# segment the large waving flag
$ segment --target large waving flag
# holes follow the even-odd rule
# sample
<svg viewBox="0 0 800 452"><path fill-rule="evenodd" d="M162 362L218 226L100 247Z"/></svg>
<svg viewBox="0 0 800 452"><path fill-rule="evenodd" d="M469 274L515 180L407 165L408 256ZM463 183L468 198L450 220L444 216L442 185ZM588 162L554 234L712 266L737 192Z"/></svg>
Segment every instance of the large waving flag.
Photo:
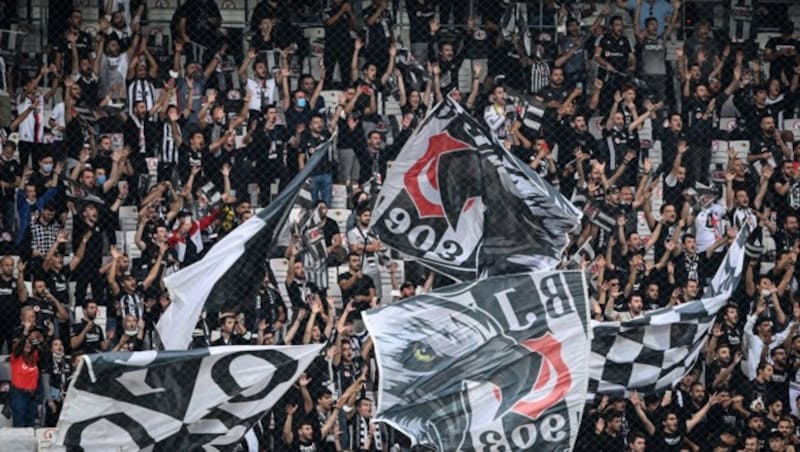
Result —
<svg viewBox="0 0 800 452"><path fill-rule="evenodd" d="M719 310L727 303L741 276L747 239L754 227L752 217L741 228L702 299L676 306L647 312L641 317L622 322L592 322L593 337L591 345L592 351L590 365L591 378L589 393L613 393L622 394L634 390L644 393L651 393L669 388L692 369L705 344L710 329Z"/></svg>
<svg viewBox="0 0 800 452"><path fill-rule="evenodd" d="M567 244L567 233L580 223L581 212L528 166L504 149L484 126L473 119L455 102L449 98L433 109L405 145L389 170L373 211L371 228L386 245L456 280L465 281L484 276L553 268L560 260L562 251Z"/></svg>
<svg viewBox="0 0 800 452"><path fill-rule="evenodd" d="M319 353L321 345L284 347L268 346L229 346L183 351L158 351L105 353L84 356L70 385L57 427L56 442L69 448L83 448L87 450L141 450L145 449L169 451L200 450L208 451L234 450L247 431L266 414L294 383Z"/></svg>
<svg viewBox="0 0 800 452"><path fill-rule="evenodd" d="M493 277L449 287L366 312L362 315L374 341L380 377L376 420L387 423L410 437L413 443L443 451L470 450L523 450L554 451L571 450L578 432L588 384L588 300L584 275L577 271L530 273Z"/></svg>
<svg viewBox="0 0 800 452"><path fill-rule="evenodd" d="M267 261L283 226L306 180L318 164L328 156L327 148L333 145L333 139L328 139L314 154L303 169L289 183L271 204L227 235L208 252L202 260L165 278L165 283L173 301L158 321L157 329L165 349L186 349L191 340L193 330L204 308L211 313L220 312L226 304L238 304L239 300L254 298L265 274Z"/></svg>

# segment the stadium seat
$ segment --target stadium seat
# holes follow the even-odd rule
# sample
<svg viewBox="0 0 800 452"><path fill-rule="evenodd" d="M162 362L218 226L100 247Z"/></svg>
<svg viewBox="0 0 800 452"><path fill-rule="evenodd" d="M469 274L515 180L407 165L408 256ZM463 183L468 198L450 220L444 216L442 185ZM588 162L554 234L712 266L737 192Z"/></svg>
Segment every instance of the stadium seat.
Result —
<svg viewBox="0 0 800 452"><path fill-rule="evenodd" d="M788 119L783 121L783 130L788 130L793 132L794 136L794 141L800 141L800 119Z"/></svg>

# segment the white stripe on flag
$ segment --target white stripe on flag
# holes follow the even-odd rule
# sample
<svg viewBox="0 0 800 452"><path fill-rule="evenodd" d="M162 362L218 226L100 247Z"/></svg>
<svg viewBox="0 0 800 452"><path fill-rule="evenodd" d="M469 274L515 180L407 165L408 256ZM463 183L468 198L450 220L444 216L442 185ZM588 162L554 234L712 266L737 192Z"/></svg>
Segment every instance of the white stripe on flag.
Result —
<svg viewBox="0 0 800 452"><path fill-rule="evenodd" d="M165 278L165 283L171 299L171 304L162 315L156 327L165 350L176 349L186 349L191 341L192 333L203 309L206 300L217 282L240 257L245 251L245 243L265 226L265 222L254 215L246 222L236 228L210 250L203 259Z"/></svg>

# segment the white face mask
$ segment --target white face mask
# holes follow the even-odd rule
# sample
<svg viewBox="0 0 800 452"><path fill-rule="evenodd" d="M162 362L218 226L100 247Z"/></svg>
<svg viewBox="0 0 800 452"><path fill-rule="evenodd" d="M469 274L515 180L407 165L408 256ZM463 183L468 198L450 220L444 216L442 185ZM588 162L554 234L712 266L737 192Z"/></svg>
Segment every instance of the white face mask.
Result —
<svg viewBox="0 0 800 452"><path fill-rule="evenodd" d="M138 330L125 330L125 334L128 336L135 336L138 334Z"/></svg>
<svg viewBox="0 0 800 452"><path fill-rule="evenodd" d="M53 352L53 358L57 359L58 360L62 359L64 357L64 353L62 352L59 353Z"/></svg>

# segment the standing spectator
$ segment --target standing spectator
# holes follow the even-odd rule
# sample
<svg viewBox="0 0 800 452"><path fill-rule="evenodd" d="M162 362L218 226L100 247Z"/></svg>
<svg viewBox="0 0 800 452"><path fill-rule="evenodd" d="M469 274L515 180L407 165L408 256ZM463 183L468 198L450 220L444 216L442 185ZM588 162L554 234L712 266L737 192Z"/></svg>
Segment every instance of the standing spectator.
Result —
<svg viewBox="0 0 800 452"><path fill-rule="evenodd" d="M268 70L267 62L262 59L258 59L256 50L251 48L248 52L239 69L239 77L248 92L252 93L248 107L252 119L258 118L265 111L267 106L274 104L278 96L276 82ZM253 78L247 78L247 69L252 61Z"/></svg>
<svg viewBox="0 0 800 452"><path fill-rule="evenodd" d="M76 52L79 58L87 57L94 49L92 42L92 37L81 29L82 23L82 13L80 9L73 9L71 12L67 21L68 28L63 32L53 44L53 50L55 53L55 66L60 74L68 74L72 71L73 65L75 62L73 58Z"/></svg>
<svg viewBox="0 0 800 452"><path fill-rule="evenodd" d="M109 223L107 217L101 223L98 208L94 203L86 202L79 211L80 216L73 219L72 248L77 250L81 241L88 231L92 233L86 247L85 256L81 263L75 270L74 276L76 284L75 291L75 303L81 306L86 298L87 288L91 285L92 297L96 300L100 300L105 288L102 276L99 271L102 264L104 243L106 239L110 245L115 245L116 235L111 229L113 225Z"/></svg>
<svg viewBox="0 0 800 452"><path fill-rule="evenodd" d="M39 84L50 71L49 67L43 66L37 75L24 83L24 90L18 99L16 108L19 124L19 138L18 147L20 162L23 166L30 166L37 170L38 163L48 148L44 143L44 129L46 122L44 111L45 104L55 94L53 89L44 94L40 92Z"/></svg>
<svg viewBox="0 0 800 452"><path fill-rule="evenodd" d="M665 30L658 18L652 16L644 18L644 31L640 25L643 12L644 0L636 0L637 4L634 22L634 30L637 42L636 50L637 60L640 66L638 73L642 76L653 96L651 100L655 103L662 102L666 99L667 81L666 46L666 40L670 38L677 25L678 15L677 8ZM665 4L664 0L649 0L650 11L653 15L653 4ZM676 0L676 4L679 6L680 0Z"/></svg>
<svg viewBox="0 0 800 452"><path fill-rule="evenodd" d="M41 370L42 374L42 383L44 391L45 407L44 425L47 427L55 427L60 414L67 388L72 376L72 367L70 361L65 355L65 349L64 344L61 339L55 339L51 342L49 353L45 358L44 365Z"/></svg>
<svg viewBox="0 0 800 452"><path fill-rule="evenodd" d="M10 357L11 385L9 392L9 402L11 406L13 427L33 427L37 416L38 402L37 391L39 387L39 369L40 351L39 347L42 341L42 335L29 316L24 321L20 335L15 338L14 347Z"/></svg>
<svg viewBox="0 0 800 452"><path fill-rule="evenodd" d="M411 54L413 55L416 62L421 64L428 61L428 36L430 25L436 14L436 2L432 0L409 0L406 5L408 11L409 25L409 37Z"/></svg>
<svg viewBox="0 0 800 452"><path fill-rule="evenodd" d="M598 77L605 81L601 92L599 110L602 115L608 112L612 104L614 93L620 89L624 80L624 73L632 72L636 66L636 59L629 41L623 34L623 21L621 16L613 16L609 22L610 31L596 41L594 59L599 66Z"/></svg>
<svg viewBox="0 0 800 452"><path fill-rule="evenodd" d="M367 63L374 64L378 72L384 72L387 68L389 61L389 50L390 46L394 41L394 21L392 18L391 11L387 8L390 4L390 0L371 0L370 5L363 10L363 18L366 26L365 47L365 55Z"/></svg>
<svg viewBox="0 0 800 452"><path fill-rule="evenodd" d="M303 134L300 140L300 148L298 154L298 169L302 170L308 160L310 160L316 152L321 151L326 152L328 155L316 166L311 174L311 189L312 203L322 200L329 206L332 201L332 188L333 178L332 174L334 170L333 151L332 147L323 145L329 139L329 133L324 127L324 117L315 114L311 119L308 129Z"/></svg>
<svg viewBox="0 0 800 452"><path fill-rule="evenodd" d="M324 50L323 61L326 68L324 83L328 86L332 86L334 70L338 63L341 78L338 86L344 89L351 85L349 66L352 56L352 34L356 26L356 18L350 0L334 0L321 16L325 27L325 39L326 45Z"/></svg>
<svg viewBox="0 0 800 452"><path fill-rule="evenodd" d="M83 319L78 323L72 325L72 329L70 341L70 347L73 354L84 353L88 354L101 352L109 349L112 341L116 335L113 329L108 329L108 339L104 338L103 329L95 323L98 309L97 303L93 300L86 300L83 304Z"/></svg>
<svg viewBox="0 0 800 452"><path fill-rule="evenodd" d="M15 190L20 184L22 173L22 168L18 160L14 158L17 147L13 142L7 141L2 146L2 153L0 156L0 203L2 203L2 207L0 211L2 215L2 223L3 231L11 233L15 228L16 211L15 198Z"/></svg>
<svg viewBox="0 0 800 452"><path fill-rule="evenodd" d="M194 56L200 60L205 52L212 54L216 51L221 34L222 16L215 0L189 0L176 9L172 19L172 36L186 45L192 43L199 45L201 49L195 49L199 54Z"/></svg>
<svg viewBox="0 0 800 452"><path fill-rule="evenodd" d="M764 60L770 63L769 77L774 79L781 80L790 81L794 74L793 69L797 62L797 56L800 51L800 41L793 38L794 28L794 23L790 20L785 20L780 27L780 36L770 38L765 47Z"/></svg>
<svg viewBox="0 0 800 452"><path fill-rule="evenodd" d="M379 260L378 253L382 251L383 245L380 240L373 236L369 230L369 226L371 218L371 209L368 207L362 207L357 213L357 222L354 228L350 229L347 233L347 241L351 252L360 256L361 262L361 271L367 276L371 278L376 291L376 295L379 300L382 298L382 291Z"/></svg>

